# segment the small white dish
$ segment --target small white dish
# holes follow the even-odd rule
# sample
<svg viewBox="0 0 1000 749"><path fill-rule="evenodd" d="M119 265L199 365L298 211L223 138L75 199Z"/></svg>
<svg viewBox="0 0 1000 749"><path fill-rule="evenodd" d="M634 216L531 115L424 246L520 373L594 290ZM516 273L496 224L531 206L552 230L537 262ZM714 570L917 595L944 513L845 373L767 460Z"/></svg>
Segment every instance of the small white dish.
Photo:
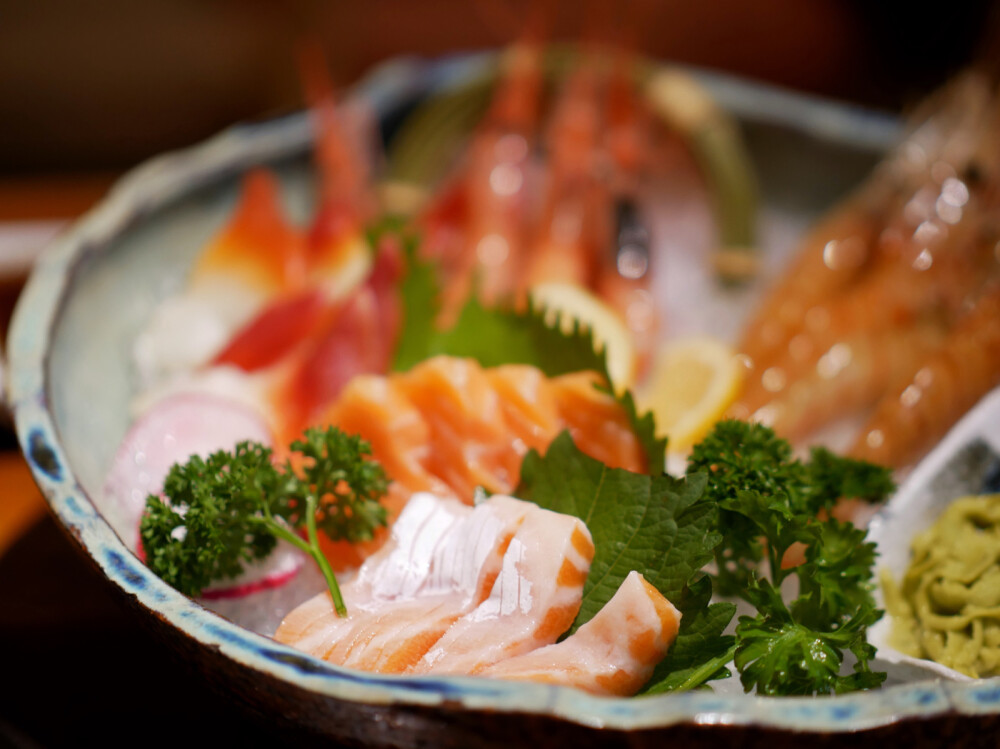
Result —
<svg viewBox="0 0 1000 749"><path fill-rule="evenodd" d="M869 539L877 544L879 555L877 569L886 571L896 580L902 579L911 559L911 542L916 534L931 526L952 500L968 495L1000 491L1000 437L1000 387L982 399L913 471L882 511L873 518L869 526ZM869 641L877 647L879 659L908 671L923 671L927 677L937 677L957 681L973 681L970 677L930 660L916 658L897 651L889 643L892 619L888 614L869 630ZM884 608L884 597L880 586L876 592L876 602Z"/></svg>

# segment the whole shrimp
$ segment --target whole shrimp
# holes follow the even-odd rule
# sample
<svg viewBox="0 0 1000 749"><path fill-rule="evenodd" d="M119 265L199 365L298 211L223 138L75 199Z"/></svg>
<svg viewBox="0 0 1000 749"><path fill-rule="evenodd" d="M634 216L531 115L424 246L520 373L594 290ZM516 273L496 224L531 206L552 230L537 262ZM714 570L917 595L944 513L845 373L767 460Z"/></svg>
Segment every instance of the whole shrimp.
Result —
<svg viewBox="0 0 1000 749"><path fill-rule="evenodd" d="M990 163L990 121L988 117L977 121L976 141L967 142L968 132L962 133L952 155L959 169L949 166L945 177L945 162L936 162L938 177L919 187L879 236L877 255L868 261L868 269L835 297L824 299L799 312L803 320L794 336L788 340L784 349L761 362L748 380L739 402L731 410L732 416L774 419L783 414L778 423L797 424L794 432L819 424L818 409L792 417L791 410L807 406L810 392L818 396L829 391L832 361L845 360L844 367L857 367L866 357L852 357L853 350L872 351L872 344L893 328L908 329L922 319L938 317L946 323L954 311L962 290L974 287L991 259L982 242L991 222L989 181L952 177L976 164ZM859 388L856 398L877 392L877 384L885 378L875 378ZM903 336L919 346L927 345L927 336ZM852 381L858 371L843 372L841 382ZM907 359L895 341L892 347L901 362ZM892 370L868 367L870 375Z"/></svg>
<svg viewBox="0 0 1000 749"><path fill-rule="evenodd" d="M481 302L489 306L513 294L524 256L530 188L530 161L539 113L542 83L539 42L528 36L509 50L504 61L504 72L486 116L473 135L461 184L464 213L461 244L463 250L454 261L443 296L440 322L446 325L454 321L462 304L474 288Z"/></svg>
<svg viewBox="0 0 1000 749"><path fill-rule="evenodd" d="M651 246L653 242L640 211L640 196L648 181L649 155L654 140L650 112L636 90L633 78L635 64L633 54L625 49L618 49L605 96L603 151L608 158L606 183L608 187L604 209L609 215L608 225L614 229L606 235L607 250L599 255L595 284L597 293L620 313L636 345L640 373L648 364L659 337L660 317L649 285L653 274Z"/></svg>
<svg viewBox="0 0 1000 749"><path fill-rule="evenodd" d="M602 221L606 220L599 209L602 202L600 191L604 189L595 178L596 159L602 121L600 103L600 77L595 58L591 53L582 60L564 83L555 104L546 140L549 163L548 185L537 232L520 283L524 292L538 283L556 281L589 287L594 273L595 259L602 248Z"/></svg>
<svg viewBox="0 0 1000 749"><path fill-rule="evenodd" d="M992 95L986 78L972 72L953 81L914 114L909 134L861 187L845 199L807 235L796 258L768 294L745 329L739 347L759 377L808 325L810 310L843 292L868 274L884 250L893 253L893 232L882 234L887 224L904 222L934 190L937 183L958 172L955 166L969 160L969 151L983 140L982 123ZM894 234L906 231L901 226Z"/></svg>
<svg viewBox="0 0 1000 749"><path fill-rule="evenodd" d="M1000 276L989 284L973 308L958 324L947 340L935 353L913 370L910 376L881 399L850 451L852 457L899 467L914 461L943 436L955 421L991 389L1000 384Z"/></svg>

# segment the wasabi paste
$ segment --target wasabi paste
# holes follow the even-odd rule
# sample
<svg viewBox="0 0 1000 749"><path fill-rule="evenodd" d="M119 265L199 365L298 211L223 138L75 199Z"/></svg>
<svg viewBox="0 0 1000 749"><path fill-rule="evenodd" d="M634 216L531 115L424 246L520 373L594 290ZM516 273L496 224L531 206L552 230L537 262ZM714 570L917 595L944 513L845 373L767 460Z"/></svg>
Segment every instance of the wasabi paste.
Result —
<svg viewBox="0 0 1000 749"><path fill-rule="evenodd" d="M1000 494L966 497L953 501L933 526L913 538L911 563L899 586L885 575L883 581L887 609L894 618L890 644L901 652L920 658L927 658L974 678L982 678L1000 674Z"/></svg>

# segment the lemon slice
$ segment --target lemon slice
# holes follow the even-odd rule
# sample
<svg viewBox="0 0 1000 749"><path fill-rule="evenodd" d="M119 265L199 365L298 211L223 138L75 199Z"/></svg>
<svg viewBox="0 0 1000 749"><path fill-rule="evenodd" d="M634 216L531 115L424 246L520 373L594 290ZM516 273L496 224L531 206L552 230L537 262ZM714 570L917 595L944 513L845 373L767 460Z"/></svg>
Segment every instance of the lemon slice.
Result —
<svg viewBox="0 0 1000 749"><path fill-rule="evenodd" d="M576 284L561 282L545 282L533 286L528 292L536 306L547 309L546 320L551 326L560 314L561 328L566 333L572 332L574 321L578 321L581 327L589 329L597 346L606 349L608 371L614 387L619 390L630 387L635 379L636 361L635 348L630 334L623 320L617 312L594 294Z"/></svg>
<svg viewBox="0 0 1000 749"><path fill-rule="evenodd" d="M697 337L676 340L670 343L657 355L649 381L639 400L644 409L653 412L659 435L668 437L670 451L686 449L703 437L720 418L737 396L742 383L743 369L734 351L723 342L707 337Z"/></svg>

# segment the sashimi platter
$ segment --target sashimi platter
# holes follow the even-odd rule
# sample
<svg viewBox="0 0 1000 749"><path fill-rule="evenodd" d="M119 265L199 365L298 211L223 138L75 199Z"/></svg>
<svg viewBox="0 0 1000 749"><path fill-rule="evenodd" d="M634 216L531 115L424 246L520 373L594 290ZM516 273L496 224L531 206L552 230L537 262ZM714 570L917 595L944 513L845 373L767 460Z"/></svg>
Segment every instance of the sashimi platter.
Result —
<svg viewBox="0 0 1000 749"><path fill-rule="evenodd" d="M498 53L384 64L349 92L333 92L321 57L304 52L305 113L235 128L202 145L142 165L44 255L22 296L9 340L10 398L23 448L55 515L136 612L210 682L296 737L321 737L360 746L488 746L575 742L583 746L740 745L909 740L949 746L996 746L1000 719L1000 381L1000 86L976 69L961 73L900 119L719 76L653 64L614 47L547 48L527 38Z"/></svg>

